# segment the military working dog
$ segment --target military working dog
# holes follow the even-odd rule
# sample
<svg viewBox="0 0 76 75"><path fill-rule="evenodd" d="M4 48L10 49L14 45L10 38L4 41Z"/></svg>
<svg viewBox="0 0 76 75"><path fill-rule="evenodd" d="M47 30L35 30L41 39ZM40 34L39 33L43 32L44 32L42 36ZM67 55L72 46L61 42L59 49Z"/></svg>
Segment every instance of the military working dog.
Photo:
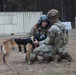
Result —
<svg viewBox="0 0 76 75"><path fill-rule="evenodd" d="M25 46L25 50L24 48L26 55L25 59L28 63L29 61L30 53L31 53L33 49L37 46L34 42L35 41L31 38L10 38L12 39L7 39L2 42L1 45L1 50L3 62L6 64L8 64L6 60L6 58L10 53L10 52L13 48L15 44L21 46L19 45L24 45ZM21 50L20 49L20 51L21 51Z"/></svg>

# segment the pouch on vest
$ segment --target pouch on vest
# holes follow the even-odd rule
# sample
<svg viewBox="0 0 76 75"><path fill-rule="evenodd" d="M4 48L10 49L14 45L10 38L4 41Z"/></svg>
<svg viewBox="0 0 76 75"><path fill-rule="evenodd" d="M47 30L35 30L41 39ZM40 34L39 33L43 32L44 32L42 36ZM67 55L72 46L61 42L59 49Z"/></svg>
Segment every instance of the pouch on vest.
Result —
<svg viewBox="0 0 76 75"><path fill-rule="evenodd" d="M68 43L68 30L67 28L66 30L64 25L60 25L59 23L55 23L59 28L61 31L61 36L62 44L65 45Z"/></svg>
<svg viewBox="0 0 76 75"><path fill-rule="evenodd" d="M62 38L63 43L65 46L68 42L68 29L66 30L67 29L63 29L63 33Z"/></svg>

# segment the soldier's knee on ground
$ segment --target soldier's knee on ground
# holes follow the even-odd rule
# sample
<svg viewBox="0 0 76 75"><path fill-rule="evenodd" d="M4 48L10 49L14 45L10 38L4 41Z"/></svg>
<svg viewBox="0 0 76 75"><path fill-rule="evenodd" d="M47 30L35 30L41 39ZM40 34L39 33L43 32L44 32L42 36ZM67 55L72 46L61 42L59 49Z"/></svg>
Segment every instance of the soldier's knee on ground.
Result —
<svg viewBox="0 0 76 75"><path fill-rule="evenodd" d="M51 53L44 53L43 55L43 59L42 60L49 62L50 62L54 59L53 58Z"/></svg>
<svg viewBox="0 0 76 75"><path fill-rule="evenodd" d="M37 60L38 60L38 58L36 54L35 53L31 53L30 56L30 62L32 62L32 63Z"/></svg>

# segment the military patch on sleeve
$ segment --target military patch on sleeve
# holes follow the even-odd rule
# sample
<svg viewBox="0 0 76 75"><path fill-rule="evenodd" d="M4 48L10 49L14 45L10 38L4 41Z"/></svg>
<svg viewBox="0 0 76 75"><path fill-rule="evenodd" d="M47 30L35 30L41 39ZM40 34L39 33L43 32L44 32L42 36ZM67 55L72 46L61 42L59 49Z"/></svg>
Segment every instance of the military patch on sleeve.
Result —
<svg viewBox="0 0 76 75"><path fill-rule="evenodd" d="M47 36L50 37L54 37L55 35L53 31L48 31L48 32Z"/></svg>

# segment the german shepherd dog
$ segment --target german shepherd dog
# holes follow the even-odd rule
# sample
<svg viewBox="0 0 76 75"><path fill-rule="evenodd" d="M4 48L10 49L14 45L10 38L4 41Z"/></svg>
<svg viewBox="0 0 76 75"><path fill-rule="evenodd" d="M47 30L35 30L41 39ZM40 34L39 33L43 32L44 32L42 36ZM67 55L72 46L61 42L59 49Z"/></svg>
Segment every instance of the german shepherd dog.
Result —
<svg viewBox="0 0 76 75"><path fill-rule="evenodd" d="M26 55L25 59L28 63L30 59L29 60L30 54L32 51L36 46L34 43L33 39L29 38L10 38L12 39L7 39L1 43L1 50L3 61L5 64L8 64L6 60L6 58L10 53L10 52L13 48L15 44L20 45L18 46L23 45L26 47L25 51Z"/></svg>

